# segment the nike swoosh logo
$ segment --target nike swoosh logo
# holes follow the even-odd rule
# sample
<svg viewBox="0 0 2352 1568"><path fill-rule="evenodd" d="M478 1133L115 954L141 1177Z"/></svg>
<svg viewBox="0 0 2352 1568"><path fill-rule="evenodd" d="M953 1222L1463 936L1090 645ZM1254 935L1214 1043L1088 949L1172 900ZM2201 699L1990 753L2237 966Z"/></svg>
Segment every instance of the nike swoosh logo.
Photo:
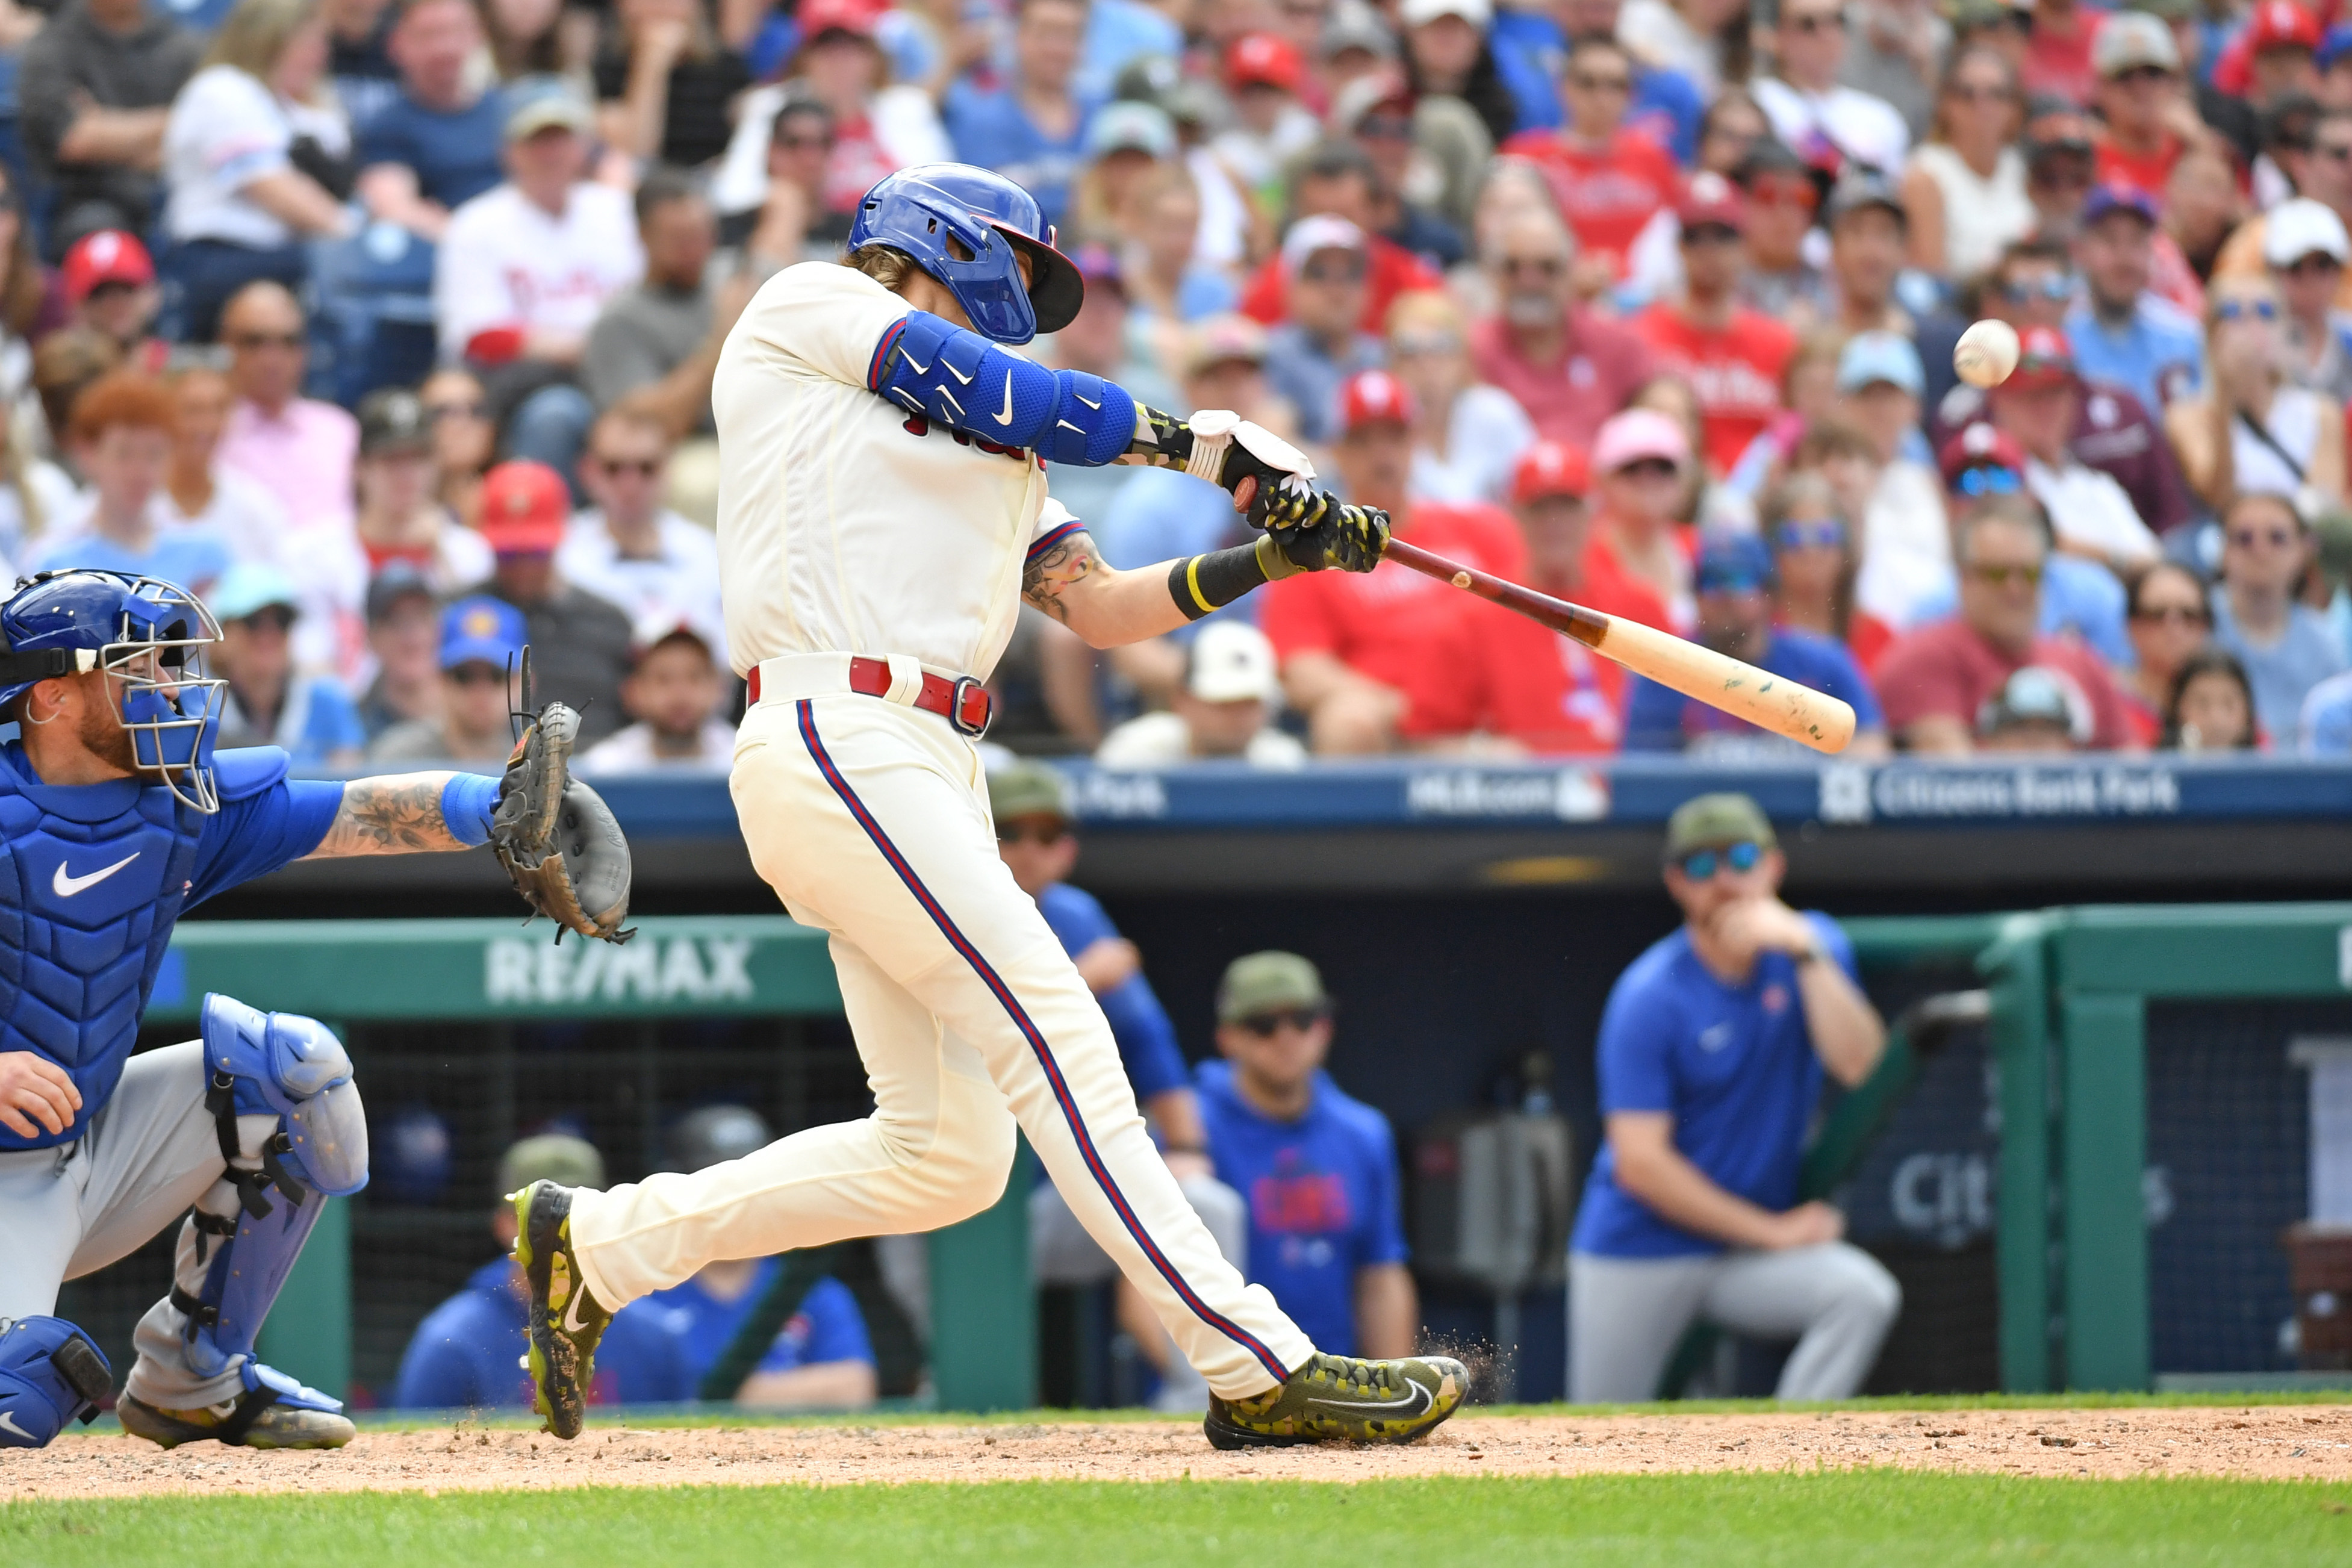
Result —
<svg viewBox="0 0 2352 1568"><path fill-rule="evenodd" d="M997 422L1009 427L1013 420L1013 410L1010 372L1005 378L1003 392L1003 403L1002 410L997 416Z"/></svg>
<svg viewBox="0 0 2352 1568"><path fill-rule="evenodd" d="M929 367L915 360L911 354L902 348L898 352L911 368L919 374L929 374Z"/></svg>
<svg viewBox="0 0 2352 1568"><path fill-rule="evenodd" d="M950 363L941 362L950 374L955 375L961 384L969 385L972 379L972 375L962 372Z"/></svg>
<svg viewBox="0 0 2352 1568"><path fill-rule="evenodd" d="M134 851L131 856L96 871L80 876L70 875L65 863L61 861L56 868L53 878L53 889L60 898L70 898L104 880L138 858L141 853Z"/></svg>
<svg viewBox="0 0 2352 1568"><path fill-rule="evenodd" d="M0 1412L0 1427L22 1439L26 1445L38 1446L33 1435L17 1424L10 1413Z"/></svg>
<svg viewBox="0 0 2352 1568"><path fill-rule="evenodd" d="M1350 1401L1343 1402L1312 1399L1306 1402L1310 1405L1318 1405L1336 1413L1360 1415L1369 1409L1391 1409L1405 1416L1416 1415L1429 1409L1433 1402L1430 1391L1414 1384L1403 1398L1379 1402Z"/></svg>
<svg viewBox="0 0 2352 1568"><path fill-rule="evenodd" d="M561 1325L565 1333L575 1336L583 1331L585 1325L579 1318L579 1308L584 1293L575 1286L568 1301Z"/></svg>

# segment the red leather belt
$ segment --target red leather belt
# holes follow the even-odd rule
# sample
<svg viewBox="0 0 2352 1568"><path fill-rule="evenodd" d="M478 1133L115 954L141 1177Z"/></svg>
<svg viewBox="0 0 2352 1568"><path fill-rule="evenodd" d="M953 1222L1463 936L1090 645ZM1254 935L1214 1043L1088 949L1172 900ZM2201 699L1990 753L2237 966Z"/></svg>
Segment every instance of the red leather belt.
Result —
<svg viewBox="0 0 2352 1568"><path fill-rule="evenodd" d="M912 707L945 718L957 731L975 740L985 734L992 720L992 699L979 680L967 675L953 679L925 672ZM849 662L848 690L876 698L887 697L893 683L889 665L883 659L854 656ZM749 700L755 705L761 700L761 673L756 664L748 674Z"/></svg>

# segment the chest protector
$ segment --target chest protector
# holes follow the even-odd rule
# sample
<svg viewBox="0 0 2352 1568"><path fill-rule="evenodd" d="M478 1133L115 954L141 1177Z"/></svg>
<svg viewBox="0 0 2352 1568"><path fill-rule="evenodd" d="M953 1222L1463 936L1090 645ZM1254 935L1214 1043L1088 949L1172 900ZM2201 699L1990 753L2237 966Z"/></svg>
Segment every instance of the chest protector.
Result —
<svg viewBox="0 0 2352 1568"><path fill-rule="evenodd" d="M204 824L220 820L197 813L163 787L123 780L80 787L33 784L21 751L12 742L0 756L0 1052L31 1050L66 1068L83 1097L79 1118L61 1133L26 1138L0 1126L0 1151L47 1147L75 1142L111 1094L135 1042L139 1021L189 892ZM284 776L285 754L273 748L218 754L222 798L253 795Z"/></svg>

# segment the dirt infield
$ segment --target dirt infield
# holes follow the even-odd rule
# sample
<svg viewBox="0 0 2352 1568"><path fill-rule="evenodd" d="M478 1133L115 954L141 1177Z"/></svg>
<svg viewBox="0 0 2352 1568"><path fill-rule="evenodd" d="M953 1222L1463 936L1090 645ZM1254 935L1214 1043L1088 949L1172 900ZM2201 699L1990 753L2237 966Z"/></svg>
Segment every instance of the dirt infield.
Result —
<svg viewBox="0 0 2352 1568"><path fill-rule="evenodd" d="M2126 1477L2152 1474L2352 1480L2352 1405L2283 1406L1622 1415L1460 1417L1423 1444L1402 1449L1337 1447L1223 1455L1207 1448L1197 1426L1157 1423L901 1426L594 1427L572 1445L522 1430L458 1426L417 1432L364 1432L341 1453L263 1454L199 1443L167 1453L130 1436L71 1436L37 1454L0 1450L0 1501L181 1493L477 1489L536 1487L1071 1479L1284 1479L1340 1481L1435 1474L1565 1475L1874 1467L2032 1476Z"/></svg>

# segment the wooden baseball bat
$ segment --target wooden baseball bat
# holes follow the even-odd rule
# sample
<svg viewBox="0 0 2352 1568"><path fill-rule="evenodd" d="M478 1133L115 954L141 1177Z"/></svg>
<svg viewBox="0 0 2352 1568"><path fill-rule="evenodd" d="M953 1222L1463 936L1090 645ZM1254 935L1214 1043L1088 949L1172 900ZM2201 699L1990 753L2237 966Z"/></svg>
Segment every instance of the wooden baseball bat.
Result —
<svg viewBox="0 0 2352 1568"><path fill-rule="evenodd" d="M1469 568L1393 537L1386 547L1385 559L1451 584L1574 638L1621 665L1679 692L1827 754L1843 751L1855 731L1855 714L1847 703L1672 634L1556 599L1517 584Z"/></svg>

